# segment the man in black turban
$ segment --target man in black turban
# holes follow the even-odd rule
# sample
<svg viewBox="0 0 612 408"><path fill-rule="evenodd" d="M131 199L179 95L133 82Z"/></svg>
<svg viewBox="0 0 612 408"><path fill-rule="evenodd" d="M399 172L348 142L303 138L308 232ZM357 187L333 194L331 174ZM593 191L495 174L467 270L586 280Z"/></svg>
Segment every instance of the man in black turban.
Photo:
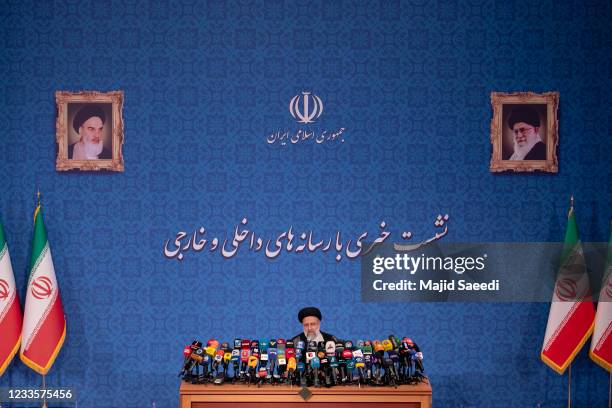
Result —
<svg viewBox="0 0 612 408"><path fill-rule="evenodd" d="M540 119L539 115L535 109L527 105L523 105L513 109L508 120L508 126L513 131L514 151L509 160L546 160L546 147L539 134L540 124Z"/></svg>
<svg viewBox="0 0 612 408"><path fill-rule="evenodd" d="M293 338L294 343L301 340L305 342L310 341L322 342L333 341L335 342L339 340L331 334L320 331L320 324L322 317L320 310L315 307L305 307L298 312L298 319L303 326L304 331Z"/></svg>
<svg viewBox="0 0 612 408"><path fill-rule="evenodd" d="M73 118L72 127L80 135L80 140L68 147L68 158L76 160L87 160L112 159L112 155L110 151L104 147L103 138L103 132L105 121L105 115L104 111L100 106L93 104L87 104L81 108Z"/></svg>

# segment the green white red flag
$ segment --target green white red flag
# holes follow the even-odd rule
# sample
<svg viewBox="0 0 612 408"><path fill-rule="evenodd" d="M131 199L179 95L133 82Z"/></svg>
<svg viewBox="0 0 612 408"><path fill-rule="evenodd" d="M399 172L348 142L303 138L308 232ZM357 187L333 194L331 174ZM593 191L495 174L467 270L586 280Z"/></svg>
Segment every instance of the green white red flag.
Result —
<svg viewBox="0 0 612 408"><path fill-rule="evenodd" d="M22 313L18 295L8 249L2 226L0 223L0 375L1 377L17 352L21 341L22 317Z"/></svg>
<svg viewBox="0 0 612 408"><path fill-rule="evenodd" d="M548 319L541 355L543 362L562 375L593 331L595 311L584 255L572 206L569 210L564 249L561 259L561 266L557 276Z"/></svg>
<svg viewBox="0 0 612 408"><path fill-rule="evenodd" d="M608 248L607 262L598 302L592 339L589 354L593 361L594 361L602 367L612 373L612 230Z"/></svg>
<svg viewBox="0 0 612 408"><path fill-rule="evenodd" d="M25 364L40 374L46 374L53 364L64 342L66 331L66 323L57 280L42 215L41 207L39 202L34 214L34 230L25 305L24 311L20 357Z"/></svg>

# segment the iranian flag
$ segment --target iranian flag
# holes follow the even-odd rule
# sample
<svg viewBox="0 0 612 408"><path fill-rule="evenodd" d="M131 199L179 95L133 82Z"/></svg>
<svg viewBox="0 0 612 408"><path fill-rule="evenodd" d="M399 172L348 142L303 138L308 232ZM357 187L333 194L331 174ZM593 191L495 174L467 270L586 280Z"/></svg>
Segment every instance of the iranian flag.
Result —
<svg viewBox="0 0 612 408"><path fill-rule="evenodd" d="M582 248L579 237L575 216L572 205L569 212L563 253L561 259L561 266L557 276L542 349L541 356L544 363L562 375L593 331L595 311Z"/></svg>
<svg viewBox="0 0 612 408"><path fill-rule="evenodd" d="M64 313L46 232L43 221L41 207L39 202L34 214L34 231L32 243L32 252L29 267L29 273L22 330L22 338L20 354L21 359L26 365L42 375L47 374L63 344L66 331L66 326Z"/></svg>
<svg viewBox="0 0 612 408"><path fill-rule="evenodd" d="M602 367L612 373L612 231L611 234L608 248L607 265L600 292L590 350L589 353L591 358Z"/></svg>
<svg viewBox="0 0 612 408"><path fill-rule="evenodd" d="M9 254L2 226L0 223L0 334L0 375L1 377L19 348L21 337L22 315Z"/></svg>

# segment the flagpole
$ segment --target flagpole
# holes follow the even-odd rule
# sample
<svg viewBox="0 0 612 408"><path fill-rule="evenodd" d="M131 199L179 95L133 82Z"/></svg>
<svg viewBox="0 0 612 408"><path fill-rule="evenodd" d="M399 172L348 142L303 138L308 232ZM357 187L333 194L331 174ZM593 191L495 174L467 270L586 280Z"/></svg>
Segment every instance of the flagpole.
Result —
<svg viewBox="0 0 612 408"><path fill-rule="evenodd" d="M569 367L568 386L568 408L571 408L571 370L572 364L570 363Z"/></svg>
<svg viewBox="0 0 612 408"><path fill-rule="evenodd" d="M611 408L612 396L612 370L609 374L609 397L608 408Z"/></svg>
<svg viewBox="0 0 612 408"><path fill-rule="evenodd" d="M43 392L45 392L45 394L43 396L43 403L42 408L47 408L46 401L46 389L45 376L43 373L42 378L42 384Z"/></svg>

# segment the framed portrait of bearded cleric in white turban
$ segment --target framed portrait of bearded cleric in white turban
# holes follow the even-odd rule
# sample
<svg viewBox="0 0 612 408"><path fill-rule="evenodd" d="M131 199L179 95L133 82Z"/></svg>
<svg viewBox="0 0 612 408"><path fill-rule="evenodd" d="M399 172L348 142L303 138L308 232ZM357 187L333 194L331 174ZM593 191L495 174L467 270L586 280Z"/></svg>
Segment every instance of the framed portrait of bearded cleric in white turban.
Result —
<svg viewBox="0 0 612 408"><path fill-rule="evenodd" d="M57 153L56 170L61 171L71 170L92 171L105 170L122 172L125 168L122 153L124 137L122 112L123 104L123 91L101 92L73 92L57 91L55 95L57 108L56 131Z"/></svg>
<svg viewBox="0 0 612 408"><path fill-rule="evenodd" d="M507 171L524 172L540 171L554 173L558 171L557 149L558 141L558 124L557 115L559 96L559 92L551 92L539 94L529 92L513 93L492 92L491 97L493 112L490 137L492 148L492 155L489 169L493 172Z"/></svg>

